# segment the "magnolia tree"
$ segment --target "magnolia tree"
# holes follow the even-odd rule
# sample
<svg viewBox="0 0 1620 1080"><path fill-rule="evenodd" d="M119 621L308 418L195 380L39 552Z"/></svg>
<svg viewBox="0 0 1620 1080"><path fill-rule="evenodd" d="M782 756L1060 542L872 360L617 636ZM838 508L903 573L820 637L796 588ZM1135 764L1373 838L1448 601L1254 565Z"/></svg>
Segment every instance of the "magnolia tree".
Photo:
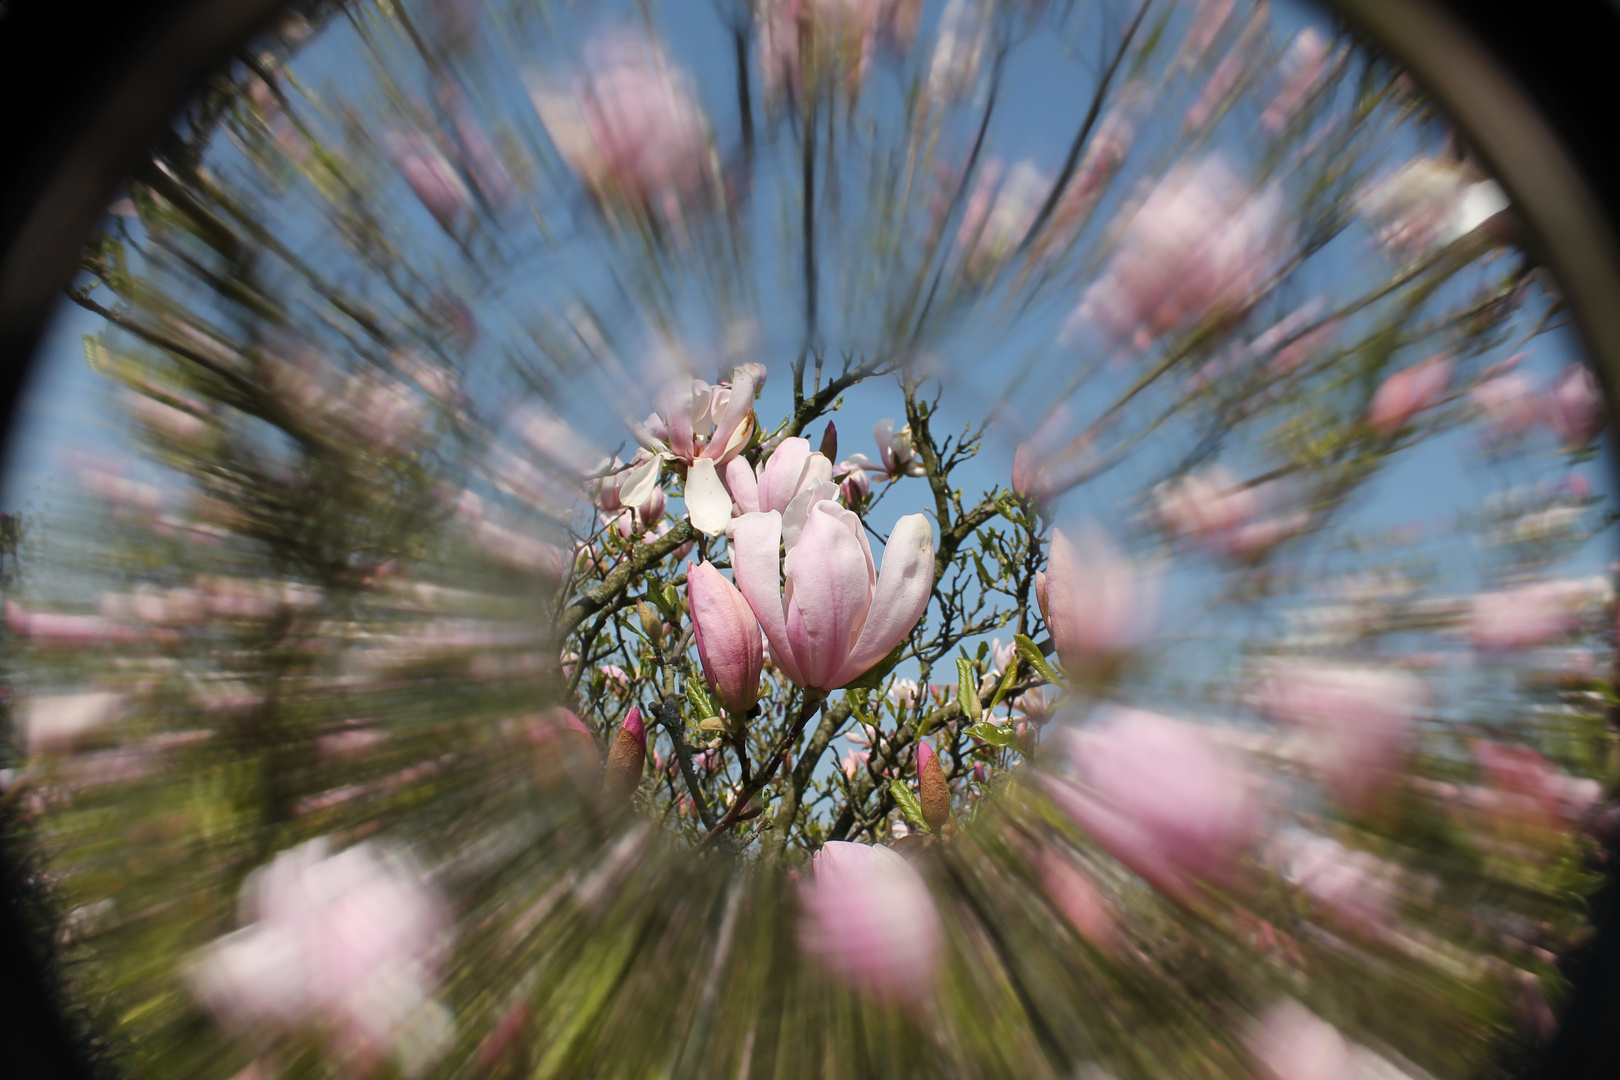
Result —
<svg viewBox="0 0 1620 1080"><path fill-rule="evenodd" d="M137 1073L621 1075L1475 1075L1552 1030L1557 957L1580 936L1609 770L1613 597L1593 541L1610 522L1587 474L1606 415L1546 272L1517 252L1513 208L1398 71L1315 14L1216 0L1066 6L969 0L721 5L717 23L650 31L651 15L447 1L311 6L240 58L127 183L68 298L105 322L85 346L139 455L72 459L86 501L31 528L6 581L12 763L5 786L57 908L66 997Z"/></svg>

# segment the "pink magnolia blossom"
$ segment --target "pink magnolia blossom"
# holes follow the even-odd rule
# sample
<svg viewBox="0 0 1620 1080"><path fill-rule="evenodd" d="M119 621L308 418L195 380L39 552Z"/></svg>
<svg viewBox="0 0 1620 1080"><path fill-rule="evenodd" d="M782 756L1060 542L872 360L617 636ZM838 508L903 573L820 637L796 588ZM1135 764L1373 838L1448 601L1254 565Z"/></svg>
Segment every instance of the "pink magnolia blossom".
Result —
<svg viewBox="0 0 1620 1080"><path fill-rule="evenodd" d="M688 464L706 457L722 468L747 446L756 426L753 410L756 393L763 380L756 381L755 364L736 368L730 381L712 385L697 379L679 382L659 396L657 410L645 420L645 429L635 433L647 450L671 460Z"/></svg>
<svg viewBox="0 0 1620 1080"><path fill-rule="evenodd" d="M1091 286L1063 328L1061 339L1072 343L1083 325L1094 324L1116 340L1135 333L1138 346L1194 321L1234 316L1250 307L1267 284L1282 245L1282 197L1275 186L1257 194L1248 190L1222 158L1213 155L1195 163L1176 167L1159 184L1131 218L1103 275Z"/></svg>
<svg viewBox="0 0 1620 1080"><path fill-rule="evenodd" d="M1181 52L1177 60L1177 68L1189 68L1197 64L1209 50L1231 13L1236 0L1198 0L1197 8L1188 25Z"/></svg>
<svg viewBox="0 0 1620 1080"><path fill-rule="evenodd" d="M893 419L885 418L874 425L873 434L879 450L880 460L876 461L863 454L853 454L840 464L840 470L861 469L892 481L902 476L926 476L926 469L913 445L909 425L895 432Z"/></svg>
<svg viewBox="0 0 1620 1080"><path fill-rule="evenodd" d="M1103 531L1088 525L1076 544L1061 530L1053 530L1046 571L1036 573L1036 595L1061 664L1072 678L1103 675L1147 636L1157 603L1157 581L1145 575L1131 559L1121 553Z"/></svg>
<svg viewBox="0 0 1620 1080"><path fill-rule="evenodd" d="M1601 389L1593 373L1583 364L1576 362L1565 366L1545 396L1545 416L1548 426L1566 446L1584 447L1594 440L1606 424L1605 407Z"/></svg>
<svg viewBox="0 0 1620 1080"><path fill-rule="evenodd" d="M757 702L763 661L763 647L758 622L741 592L706 560L688 571L687 594L695 640L706 679L729 711L736 715L745 714Z"/></svg>
<svg viewBox="0 0 1620 1080"><path fill-rule="evenodd" d="M802 533L784 560L778 553L783 537L783 516L775 511L746 514L736 520L733 550L734 577L770 642L777 666L790 680L807 687L828 691L848 684L879 662L905 639L925 611L932 591L934 551L930 525L922 514L901 517L889 536L879 574L859 517L829 500L812 504Z"/></svg>
<svg viewBox="0 0 1620 1080"><path fill-rule="evenodd" d="M1076 239L1109 186L1123 165L1134 142L1135 129L1129 115L1134 102L1142 96L1141 87L1130 83L1122 93L1120 101L1098 124L1088 143L1083 155L1044 228L1032 241L1031 250L1035 257L1062 251Z"/></svg>
<svg viewBox="0 0 1620 1080"><path fill-rule="evenodd" d="M1436 355L1422 362L1388 376L1375 393L1368 408L1367 421L1374 431L1385 437L1393 436L1403 429L1417 416L1441 403L1449 386L1451 377L1451 362L1443 355Z"/></svg>
<svg viewBox="0 0 1620 1080"><path fill-rule="evenodd" d="M1076 429L1073 414L1061 404L1015 449L1010 478L1013 490L1023 496L1045 502L1054 498L1092 474L1099 462L1090 429Z"/></svg>
<svg viewBox="0 0 1620 1080"><path fill-rule="evenodd" d="M871 496L871 482L869 473L861 468L850 468L845 473L839 486L839 490L846 506L855 507Z"/></svg>
<svg viewBox="0 0 1620 1080"><path fill-rule="evenodd" d="M120 625L100 616L63 614L48 612L30 611L7 599L5 606L7 627L11 634L42 647L63 649L86 648L116 643L126 643L140 640L149 633L137 628Z"/></svg>
<svg viewBox="0 0 1620 1080"><path fill-rule="evenodd" d="M801 948L819 964L854 987L880 997L916 1004L930 995L942 965L943 930L937 910L921 875L901 856L889 848L835 841L825 844L813 859L813 876L801 886L802 914L797 935Z"/></svg>
<svg viewBox="0 0 1620 1080"><path fill-rule="evenodd" d="M1084 787L1051 777L1044 782L1050 794L1102 847L1151 884L1174 896L1186 896L1192 879L1230 880L1241 855L1251 845L1258 812L1248 773L1238 762L1223 755L1201 731L1189 724L1140 710L1115 708L1101 725L1066 735L1068 757Z"/></svg>
<svg viewBox="0 0 1620 1080"><path fill-rule="evenodd" d="M819 451L810 451L807 438L787 438L754 470L750 470L745 461L735 460L727 466L726 480L735 502L734 509L738 514L776 511L781 513L783 545L790 553L797 544L815 503L835 500L841 488L831 480L835 470L830 459Z"/></svg>
<svg viewBox="0 0 1620 1080"><path fill-rule="evenodd" d="M999 638L992 638L989 651L989 670L998 675L1003 674L1009 665L1016 663L1018 655L1017 645L1015 641L1002 642Z"/></svg>
<svg viewBox="0 0 1620 1080"><path fill-rule="evenodd" d="M894 704L903 709L910 708L916 701L921 689L918 683L914 680L906 678L896 678L892 683L888 691L887 695Z"/></svg>
<svg viewBox="0 0 1620 1080"><path fill-rule="evenodd" d="M1386 786L1408 752L1414 720L1429 699L1428 688L1421 678L1409 672L1374 668L1340 666L1301 660L1274 663L1258 691L1256 707L1264 716L1293 725L1307 734L1309 763L1326 787L1348 807L1361 810Z"/></svg>
<svg viewBox="0 0 1620 1080"><path fill-rule="evenodd" d="M542 85L530 86L533 103L555 146L594 197L603 202L619 200L677 218L681 201L696 196L715 174L709 127L690 76L674 66L656 43L621 32L596 37L586 47L586 69L568 92Z"/></svg>
<svg viewBox="0 0 1620 1080"><path fill-rule="evenodd" d="M131 414L150 433L186 446L194 446L206 439L211 429L207 418L207 409L199 403L187 402L187 408L180 408L147 395L130 392L123 397Z"/></svg>
<svg viewBox="0 0 1620 1080"><path fill-rule="evenodd" d="M1574 579L1527 584L1506 590L1480 593L1473 598L1468 624L1470 643L1480 652L1495 653L1522 651L1566 637L1579 628L1581 611L1590 597L1591 589L1587 583Z"/></svg>
<svg viewBox="0 0 1620 1080"><path fill-rule="evenodd" d="M323 838L282 853L243 883L242 907L248 925L205 948L188 964L184 975L194 995L229 1029L238 1033L316 1031L355 1072L371 1074L391 1060L408 1076L421 1072L453 1042L453 1017L433 997L448 950L451 922L412 861L402 853L366 842L333 855Z"/></svg>

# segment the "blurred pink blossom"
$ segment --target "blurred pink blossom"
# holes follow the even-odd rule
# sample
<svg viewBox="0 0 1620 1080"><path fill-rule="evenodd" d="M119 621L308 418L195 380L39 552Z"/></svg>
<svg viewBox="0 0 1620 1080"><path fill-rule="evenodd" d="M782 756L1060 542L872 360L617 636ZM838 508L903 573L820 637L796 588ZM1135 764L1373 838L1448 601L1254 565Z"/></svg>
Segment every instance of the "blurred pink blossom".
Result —
<svg viewBox="0 0 1620 1080"><path fill-rule="evenodd" d="M991 159L982 169L975 188L969 198L957 234L956 243L961 253L963 271L971 277L979 277L992 272L1010 257L1023 242L1050 190L1052 181L1028 161L1019 161L1003 178L1004 168L999 159Z"/></svg>
<svg viewBox="0 0 1620 1080"><path fill-rule="evenodd" d="M1580 627L1582 609L1589 600L1592 590L1588 583L1576 580L1558 580L1532 583L1500 591L1480 593L1473 598L1468 624L1469 640L1475 649L1488 653L1523 651L1566 637Z"/></svg>
<svg viewBox="0 0 1620 1080"><path fill-rule="evenodd" d="M1268 1009L1249 1036L1250 1050L1256 1064L1259 1080L1352 1080L1376 1074L1363 1066L1353 1048L1335 1028L1292 1000L1285 1000Z"/></svg>
<svg viewBox="0 0 1620 1080"><path fill-rule="evenodd" d="M1236 871L1238 860L1253 841L1259 810L1248 771L1236 760L1226 757L1196 726L1135 709L1111 708L1103 722L1081 731L1066 731L1064 746L1083 788L1052 777L1045 781L1048 792L1102 847L1143 878L1171 895L1186 896L1192 878L1228 881Z"/></svg>
<svg viewBox="0 0 1620 1080"><path fill-rule="evenodd" d="M1483 421L1487 426L1487 437L1490 442L1499 443L1524 435L1542 419L1544 411L1543 401L1525 377L1515 373L1503 373L1487 379L1476 386L1469 393L1469 402L1477 408Z"/></svg>
<svg viewBox="0 0 1620 1080"><path fill-rule="evenodd" d="M1328 837L1305 835L1280 842L1273 855L1282 863L1284 876L1323 910L1344 923L1362 930L1372 930L1386 925L1393 916L1397 893L1399 868L1366 852L1353 850Z"/></svg>
<svg viewBox="0 0 1620 1080"><path fill-rule="evenodd" d="M695 197L715 174L709 127L690 75L674 66L657 43L628 32L612 32L595 37L585 47L585 71L567 91L540 83L531 85L531 99L555 146L594 197L603 202L618 200L678 219L682 201Z"/></svg>
<svg viewBox="0 0 1620 1080"><path fill-rule="evenodd" d="M1601 389L1592 371L1580 362L1573 362L1563 369L1547 392L1545 399L1545 417L1550 428L1567 447L1585 447L1605 428L1606 412Z"/></svg>
<svg viewBox="0 0 1620 1080"><path fill-rule="evenodd" d="M66 695L40 695L29 699L22 721L25 744L30 755L65 753L94 732L112 723L123 713L126 700L123 695L104 690Z"/></svg>
<svg viewBox="0 0 1620 1080"><path fill-rule="evenodd" d="M184 969L192 993L234 1033L317 1031L352 1070L369 1075L392 1061L405 1075L417 1075L447 1050L453 1039L453 1017L433 996L449 947L450 923L447 914L408 855L367 842L333 854L324 838L284 852L244 882L241 905L246 926L203 949Z"/></svg>
<svg viewBox="0 0 1620 1080"><path fill-rule="evenodd" d="M1135 345L1145 348L1153 338L1196 321L1233 316L1247 309L1260 295L1279 256L1284 228L1282 196L1274 186L1256 194L1246 187L1221 156L1212 155L1197 162L1174 167L1129 219L1105 273L1090 287L1064 327L1061 338L1072 343L1083 324L1094 324L1115 340L1136 334Z"/></svg>
<svg viewBox="0 0 1620 1080"><path fill-rule="evenodd" d="M1388 376L1375 393L1370 403L1367 415L1368 424L1380 435L1387 437L1397 434L1419 414L1440 404L1450 384L1451 362L1445 355L1436 355L1422 362Z"/></svg>
<svg viewBox="0 0 1620 1080"><path fill-rule="evenodd" d="M1256 708L1264 716L1293 725L1306 735L1308 763L1325 786L1346 806L1361 811L1388 784L1406 756L1416 718L1429 699L1428 687L1421 678L1409 672L1379 668L1342 666L1305 660L1291 660L1272 663L1257 693Z"/></svg>
<svg viewBox="0 0 1620 1080"><path fill-rule="evenodd" d="M909 425L895 431L893 419L885 418L874 426L873 435L878 447L880 460L876 461L863 454L855 453L840 463L840 469L861 469L892 481L903 476L925 476L926 469L913 445Z"/></svg>
<svg viewBox="0 0 1620 1080"><path fill-rule="evenodd" d="M879 997L917 1004L930 995L942 964L943 934L940 918L924 881L904 858L888 848L833 841L824 845L814 857L812 878L801 885L802 916L798 935L801 948L820 964L855 987Z"/></svg>
<svg viewBox="0 0 1620 1080"><path fill-rule="evenodd" d="M1117 549L1107 535L1094 526L1086 526L1076 544L1061 529L1052 532L1046 572L1036 574L1036 595L1061 664L1071 678L1105 676L1114 665L1148 636L1157 606L1158 581Z"/></svg>
<svg viewBox="0 0 1620 1080"><path fill-rule="evenodd" d="M1435 158L1418 158L1407 163L1391 175L1369 186L1357 199L1359 211L1368 218L1377 241L1401 262L1412 262L1428 256L1491 223L1509 209L1509 201L1500 186L1479 176L1467 164Z"/></svg>

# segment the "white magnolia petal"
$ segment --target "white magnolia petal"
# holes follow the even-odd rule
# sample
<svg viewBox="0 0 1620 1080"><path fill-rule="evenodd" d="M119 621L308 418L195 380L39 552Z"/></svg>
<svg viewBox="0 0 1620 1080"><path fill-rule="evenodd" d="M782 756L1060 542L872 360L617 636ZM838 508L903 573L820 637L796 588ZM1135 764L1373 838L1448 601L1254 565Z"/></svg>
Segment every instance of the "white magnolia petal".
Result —
<svg viewBox="0 0 1620 1080"><path fill-rule="evenodd" d="M707 535L714 536L724 532L731 520L732 503L711 459L699 458L689 468L685 491L685 499L689 517L694 528Z"/></svg>
<svg viewBox="0 0 1620 1080"><path fill-rule="evenodd" d="M631 469L619 491L619 499L622 505L638 509L649 501L656 486L662 463L661 456L651 455L635 464Z"/></svg>

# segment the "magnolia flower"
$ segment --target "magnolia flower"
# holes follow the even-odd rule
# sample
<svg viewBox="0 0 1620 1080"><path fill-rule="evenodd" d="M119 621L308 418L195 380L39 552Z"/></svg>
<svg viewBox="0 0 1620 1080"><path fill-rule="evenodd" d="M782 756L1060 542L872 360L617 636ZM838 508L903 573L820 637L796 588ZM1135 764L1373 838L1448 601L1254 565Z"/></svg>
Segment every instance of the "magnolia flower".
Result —
<svg viewBox="0 0 1620 1080"><path fill-rule="evenodd" d="M988 655L989 661L989 670L997 675L1001 675L1010 664L1016 663L1018 652L1016 641L1010 641L1003 643L999 637L992 639Z"/></svg>
<svg viewBox="0 0 1620 1080"><path fill-rule="evenodd" d="M778 553L784 534L782 515L775 511L745 514L736 520L732 557L736 582L764 630L779 670L794 683L824 691L847 685L883 659L905 639L927 607L932 588L934 551L930 527L922 514L901 517L890 534L879 574L859 517L830 501L817 501L810 507L806 525L784 560Z"/></svg>
<svg viewBox="0 0 1620 1080"><path fill-rule="evenodd" d="M1072 414L1066 406L1059 405L1015 450L1010 477L1013 490L1023 496L1043 501L1054 498L1092 474L1099 463L1090 429L1077 428Z"/></svg>
<svg viewBox="0 0 1620 1080"><path fill-rule="evenodd" d="M644 430L635 433L646 449L668 460L690 464L699 459L709 459L723 467L746 447L753 434L755 423L753 408L757 387L754 364L735 368L731 381L712 385L697 379L682 382L668 389L659 397L657 410L646 419Z"/></svg>
<svg viewBox="0 0 1620 1080"><path fill-rule="evenodd" d="M1414 720L1428 699L1428 688L1420 677L1403 671L1330 665L1306 661L1280 661L1272 665L1257 694L1256 707L1264 716L1296 726L1308 736L1308 762L1325 785L1347 806L1360 810L1387 785L1408 750Z"/></svg>
<svg viewBox="0 0 1620 1080"><path fill-rule="evenodd" d="M1143 574L1134 562L1119 552L1107 535L1094 527L1086 527L1077 546L1062 530L1053 530L1046 572L1036 572L1036 596L1059 659L1067 673L1076 678L1104 675L1147 635L1156 605L1157 581Z"/></svg>
<svg viewBox="0 0 1620 1080"><path fill-rule="evenodd" d="M903 709L909 708L916 700L921 688L915 680L904 678L895 678L891 684L887 695L896 706Z"/></svg>
<svg viewBox="0 0 1620 1080"><path fill-rule="evenodd" d="M534 107L560 154L599 203L617 200L677 218L681 201L695 195L713 177L714 161L709 128L690 76L673 65L657 44L628 34L612 33L595 38L586 45L586 70L566 92L537 80L529 86Z"/></svg>
<svg viewBox="0 0 1620 1080"><path fill-rule="evenodd" d="M1175 167L1157 186L1127 224L1105 273L1090 287L1064 327L1061 340L1074 341L1082 325L1092 323L1117 340L1135 332L1138 345L1194 321L1232 316L1250 307L1267 283L1281 247L1283 228L1281 190L1273 186L1258 194L1250 191L1220 156L1210 156L1196 163Z"/></svg>
<svg viewBox="0 0 1620 1080"><path fill-rule="evenodd" d="M123 396L128 411L149 433L188 447L194 447L206 438L210 430L210 423L205 418L208 409L199 403L186 401L186 409L179 408L142 393L126 392Z"/></svg>
<svg viewBox="0 0 1620 1080"><path fill-rule="evenodd" d="M185 977L193 993L224 1025L240 1033L318 1031L354 1071L370 1074L390 1060L408 1077L423 1072L453 1043L453 1018L433 995L449 945L450 921L413 862L405 854L367 842L333 855L323 838L282 853L270 865L251 874L242 887L242 907L249 925L210 944L186 966Z"/></svg>
<svg viewBox="0 0 1620 1080"><path fill-rule="evenodd" d="M873 432L881 460L875 461L863 454L853 454L840 464L840 470L859 469L882 476L892 481L903 475L918 477L926 475L926 469L913 444L909 425L895 432L893 419L885 418L874 426Z"/></svg>
<svg viewBox="0 0 1620 1080"><path fill-rule="evenodd" d="M832 840L814 855L812 878L801 887L802 914L798 936L801 948L822 966L855 987L879 997L917 1004L930 993L940 969L943 932L937 909L920 874L901 856L889 849Z"/></svg>
<svg viewBox="0 0 1620 1080"><path fill-rule="evenodd" d="M1258 812L1247 770L1225 756L1194 726L1152 713L1114 707L1100 726L1066 733L1066 750L1083 788L1052 777L1043 781L1050 794L1102 847L1143 878L1170 895L1185 895L1193 878L1226 881L1251 841Z"/></svg>
<svg viewBox="0 0 1620 1080"><path fill-rule="evenodd" d="M1199 0L1197 8L1188 26L1182 49L1177 61L1176 67L1192 67L1198 63L1213 43L1231 13L1235 0Z"/></svg>
<svg viewBox="0 0 1620 1080"><path fill-rule="evenodd" d="M1489 653L1523 651L1567 636L1579 628L1581 611L1590 598L1591 586L1575 579L1526 584L1508 590L1480 593L1473 598L1468 625L1469 640L1476 649Z"/></svg>
<svg viewBox="0 0 1620 1080"><path fill-rule="evenodd" d="M839 491L846 505L852 507L857 506L871 495L871 483L869 473L860 468L848 468L839 486Z"/></svg>
<svg viewBox="0 0 1620 1080"><path fill-rule="evenodd" d="M1503 190L1493 181L1482 179L1463 163L1421 157L1408 163L1394 174L1370 187L1357 199L1358 210L1370 220L1377 241L1401 261L1416 261L1473 233L1507 211L1510 204Z"/></svg>
<svg viewBox="0 0 1620 1080"><path fill-rule="evenodd" d="M1003 181L1003 165L997 158L985 165L963 214L956 241L963 254L963 270L972 277L989 273L1010 256L1024 240L1051 188L1051 181L1029 161L1017 162Z"/></svg>
<svg viewBox="0 0 1620 1080"><path fill-rule="evenodd" d="M688 571L687 594L695 640L706 679L729 711L736 715L745 714L757 702L763 659L763 647L758 623L740 591L706 560Z"/></svg>
<svg viewBox="0 0 1620 1080"><path fill-rule="evenodd" d="M1592 371L1583 364L1576 362L1565 366L1545 396L1545 414L1548 425L1567 447L1585 447L1602 431L1606 421L1605 407L1601 389Z"/></svg>
<svg viewBox="0 0 1620 1080"><path fill-rule="evenodd" d="M1451 362L1443 355L1436 355L1418 364L1388 376L1375 393L1369 405L1367 416L1368 423L1380 436L1389 437L1401 431L1419 414L1441 404L1450 382Z"/></svg>
<svg viewBox="0 0 1620 1080"><path fill-rule="evenodd" d="M838 489L832 482L834 470L831 460L819 451L812 451L808 438L785 438L757 468L751 470L745 461L734 460L727 465L725 479L738 514L777 511L784 515L785 531L792 543L802 528L812 502L835 499Z"/></svg>

